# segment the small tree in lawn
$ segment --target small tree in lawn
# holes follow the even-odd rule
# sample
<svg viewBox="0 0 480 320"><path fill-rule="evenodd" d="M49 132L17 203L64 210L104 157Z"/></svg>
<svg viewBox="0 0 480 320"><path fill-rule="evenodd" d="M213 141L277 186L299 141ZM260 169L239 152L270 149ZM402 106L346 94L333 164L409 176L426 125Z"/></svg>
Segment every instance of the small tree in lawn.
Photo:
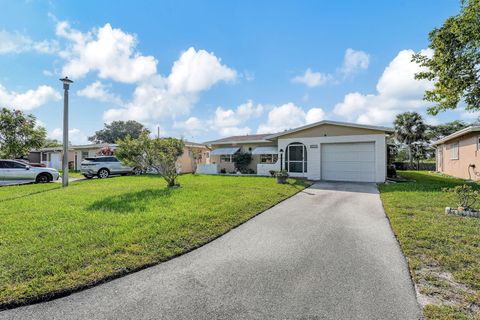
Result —
<svg viewBox="0 0 480 320"><path fill-rule="evenodd" d="M37 126L36 118L32 115L27 115L22 112L23 111L4 108L0 110L0 158L19 158L28 154L31 149L41 148L45 142L46 136L46 130L42 127Z"/></svg>
<svg viewBox="0 0 480 320"><path fill-rule="evenodd" d="M147 132L143 132L138 139L134 139L129 136L127 138L118 141L118 147L116 150L116 156L126 164L130 166L135 167L143 171L153 168L166 180L169 187L177 185L176 180L178 175L177 168L177 158L183 154L184 143L182 140L174 138L150 138Z"/></svg>

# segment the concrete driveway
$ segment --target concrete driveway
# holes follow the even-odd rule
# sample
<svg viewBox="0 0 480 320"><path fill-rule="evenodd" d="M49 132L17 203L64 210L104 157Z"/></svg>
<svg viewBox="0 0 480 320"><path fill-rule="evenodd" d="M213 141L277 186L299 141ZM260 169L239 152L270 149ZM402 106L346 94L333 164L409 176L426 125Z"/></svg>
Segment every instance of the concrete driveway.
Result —
<svg viewBox="0 0 480 320"><path fill-rule="evenodd" d="M330 183L318 183L199 249L170 261L90 289L53 301L0 312L0 319L249 319L419 319L421 315L404 259L385 216L376 186L372 184Z"/></svg>

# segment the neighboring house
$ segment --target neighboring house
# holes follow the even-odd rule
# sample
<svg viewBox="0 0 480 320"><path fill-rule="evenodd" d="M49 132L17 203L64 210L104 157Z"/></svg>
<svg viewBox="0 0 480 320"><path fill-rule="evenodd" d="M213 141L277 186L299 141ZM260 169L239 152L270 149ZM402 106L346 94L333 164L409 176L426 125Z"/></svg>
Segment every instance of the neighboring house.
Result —
<svg viewBox="0 0 480 320"><path fill-rule="evenodd" d="M474 180L480 180L480 126L471 126L458 131L433 143L436 147L436 165L437 171L449 175L460 178Z"/></svg>
<svg viewBox="0 0 480 320"><path fill-rule="evenodd" d="M107 147L114 151L117 145L115 144L90 144L88 145L70 145L68 154L69 168L75 170L80 170L80 163L87 157L92 157L98 155L102 149ZM31 151L29 155L29 161L35 163L39 162L44 164L48 167L54 168L58 170L62 170L62 161L63 149L62 145L57 147L51 147L43 148Z"/></svg>
<svg viewBox="0 0 480 320"><path fill-rule="evenodd" d="M311 180L327 180L373 182L384 182L386 177L386 136L394 131L385 127L356 124L332 121L322 121L274 134L235 136L207 142L206 143L212 150L210 154L210 164L199 166L197 173L234 173L236 169L231 157L237 152L251 152L253 160L249 166L259 175L268 175L270 170L286 169L290 176L307 178Z"/></svg>
<svg viewBox="0 0 480 320"><path fill-rule="evenodd" d="M204 145L191 142L185 141L184 153L179 157L178 162L179 171L183 173L195 172L197 165L209 163L209 149ZM115 149L117 148L117 144L108 144L71 145L69 147L69 153L68 157L69 161L69 168L75 170L80 170L81 162L88 157L93 157L101 154L102 150L108 149L115 153ZM42 163L49 167L54 168L58 170L62 170L62 164L63 146L51 147L35 150L30 152L29 158L29 162Z"/></svg>
<svg viewBox="0 0 480 320"><path fill-rule="evenodd" d="M177 163L179 173L190 173L195 172L199 164L206 164L210 163L210 149L205 145L192 142L184 141L185 145L183 154L179 157Z"/></svg>

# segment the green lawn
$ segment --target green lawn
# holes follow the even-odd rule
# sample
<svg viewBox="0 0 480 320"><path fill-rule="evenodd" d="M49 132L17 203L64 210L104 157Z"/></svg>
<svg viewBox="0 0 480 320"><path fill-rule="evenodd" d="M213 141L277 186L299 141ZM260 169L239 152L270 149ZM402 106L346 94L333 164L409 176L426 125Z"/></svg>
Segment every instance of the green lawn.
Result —
<svg viewBox="0 0 480 320"><path fill-rule="evenodd" d="M385 184L380 186L382 200L393 229L407 258L412 276L421 295L420 301L424 308L424 314L427 319L480 319L480 219L471 217L462 217L447 215L443 212L446 206L454 207L456 203L453 194L441 192L442 188L463 184L463 180L422 172L408 171L399 173L402 176L416 181L409 183Z"/></svg>
<svg viewBox="0 0 480 320"><path fill-rule="evenodd" d="M69 178L83 178L83 175L79 172L81 171L75 170L69 170ZM59 170L60 176L62 176L63 170Z"/></svg>
<svg viewBox="0 0 480 320"><path fill-rule="evenodd" d="M180 180L181 188L167 189L164 180L157 176L132 176L74 182L65 190L58 184L13 186L0 188L0 307L10 303L27 302L56 293L81 287L149 265L164 261L206 243L259 213L303 189L307 184L301 181L289 180L290 184L278 185L273 178L181 175Z"/></svg>

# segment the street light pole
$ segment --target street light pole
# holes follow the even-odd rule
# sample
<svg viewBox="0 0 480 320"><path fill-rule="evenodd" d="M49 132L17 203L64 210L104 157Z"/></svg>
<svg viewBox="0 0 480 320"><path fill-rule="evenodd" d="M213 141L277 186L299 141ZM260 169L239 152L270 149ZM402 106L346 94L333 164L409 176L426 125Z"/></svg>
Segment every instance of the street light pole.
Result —
<svg viewBox="0 0 480 320"><path fill-rule="evenodd" d="M63 124L63 162L62 167L63 171L62 176L62 186L67 188L68 184L68 141L69 143L68 134L68 107L69 97L68 93L69 89L69 85L74 82L66 77L58 80L63 82L64 96L64 101Z"/></svg>

